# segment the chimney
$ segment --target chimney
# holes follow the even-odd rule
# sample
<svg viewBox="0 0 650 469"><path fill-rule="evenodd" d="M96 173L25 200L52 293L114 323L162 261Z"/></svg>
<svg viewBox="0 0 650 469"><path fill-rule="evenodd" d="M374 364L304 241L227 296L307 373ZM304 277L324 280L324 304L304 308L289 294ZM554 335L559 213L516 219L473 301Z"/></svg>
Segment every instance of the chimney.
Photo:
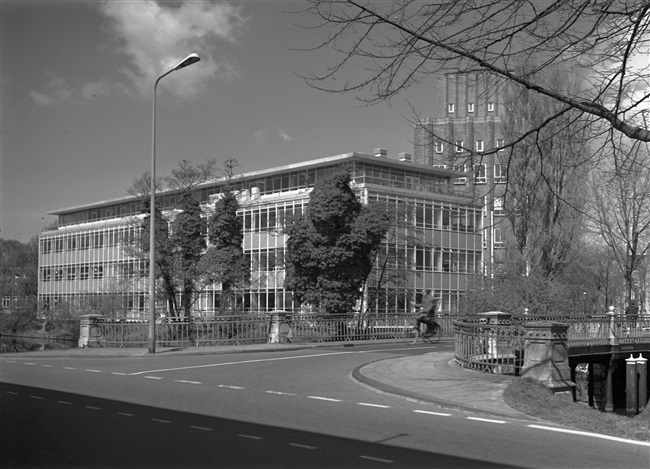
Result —
<svg viewBox="0 0 650 469"><path fill-rule="evenodd" d="M377 157L387 157L387 150L383 148L375 148L373 154Z"/></svg>
<svg viewBox="0 0 650 469"><path fill-rule="evenodd" d="M411 153L403 152L401 153L399 153L398 156L399 161L406 162L412 162L412 155Z"/></svg>

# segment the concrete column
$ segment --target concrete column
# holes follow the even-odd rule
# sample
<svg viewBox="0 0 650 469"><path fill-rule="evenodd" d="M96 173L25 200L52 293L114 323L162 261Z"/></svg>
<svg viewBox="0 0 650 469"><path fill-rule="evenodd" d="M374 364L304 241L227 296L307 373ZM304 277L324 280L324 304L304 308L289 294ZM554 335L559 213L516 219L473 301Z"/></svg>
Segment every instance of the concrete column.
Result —
<svg viewBox="0 0 650 469"><path fill-rule="evenodd" d="M522 377L529 377L542 382L554 392L565 392L570 391L575 387L575 383L571 380L571 370L568 363L567 332L569 325L547 321L527 322L524 326L524 341L525 345Z"/></svg>

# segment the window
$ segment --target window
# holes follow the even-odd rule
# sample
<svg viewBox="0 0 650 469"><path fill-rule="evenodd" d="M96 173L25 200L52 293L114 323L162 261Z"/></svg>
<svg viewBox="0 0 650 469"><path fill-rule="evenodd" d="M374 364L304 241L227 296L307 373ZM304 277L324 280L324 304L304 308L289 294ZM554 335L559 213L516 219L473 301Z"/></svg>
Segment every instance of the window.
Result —
<svg viewBox="0 0 650 469"><path fill-rule="evenodd" d="M89 266L84 266L80 267L80 279L85 280L89 278Z"/></svg>
<svg viewBox="0 0 650 469"><path fill-rule="evenodd" d="M474 167L474 183L477 184L484 184L487 182L486 173L486 165L484 164L475 164Z"/></svg>
<svg viewBox="0 0 650 469"><path fill-rule="evenodd" d="M440 140L436 140L435 143L435 152L438 153L442 153L444 148L443 146L443 142Z"/></svg>
<svg viewBox="0 0 650 469"><path fill-rule="evenodd" d="M76 278L76 268L74 267L68 267L67 270L67 280L75 280Z"/></svg>
<svg viewBox="0 0 650 469"><path fill-rule="evenodd" d="M451 104L448 104L448 113L454 113L455 111L455 105L453 103L449 103Z"/></svg>
<svg viewBox="0 0 650 469"><path fill-rule="evenodd" d="M460 164L458 165L453 165L453 170L456 171L466 172L466 165L464 164ZM453 184L465 184L467 179L466 177L461 177L459 178L454 178L452 181Z"/></svg>
<svg viewBox="0 0 650 469"><path fill-rule="evenodd" d="M483 152L484 150L484 141L482 140L476 140L475 145L476 151L479 152Z"/></svg>
<svg viewBox="0 0 650 469"><path fill-rule="evenodd" d="M494 199L494 215L497 216L505 216L504 202L503 197L499 197Z"/></svg>
<svg viewBox="0 0 650 469"><path fill-rule="evenodd" d="M57 281L61 281L63 277L63 269L62 269L58 268L60 269L55 269L54 272L55 277L54 280Z"/></svg>
<svg viewBox="0 0 650 469"><path fill-rule="evenodd" d="M492 102L488 102L487 107L488 112L493 112L494 110L494 103Z"/></svg>
<svg viewBox="0 0 650 469"><path fill-rule="evenodd" d="M504 151L505 142L504 139L497 139L496 142L496 146L499 150L500 151Z"/></svg>
<svg viewBox="0 0 650 469"><path fill-rule="evenodd" d="M468 113L473 113L474 111L474 103L468 103Z"/></svg>
<svg viewBox="0 0 650 469"><path fill-rule="evenodd" d="M494 247L497 248L504 248L503 230L500 228L494 228Z"/></svg>
<svg viewBox="0 0 650 469"><path fill-rule="evenodd" d="M103 266L99 265L97 266L95 266L93 272L93 278L95 279L99 279L103 278Z"/></svg>
<svg viewBox="0 0 650 469"><path fill-rule="evenodd" d="M505 165L499 163L494 165L494 177L495 183L505 183L506 181L506 169Z"/></svg>
<svg viewBox="0 0 650 469"><path fill-rule="evenodd" d="M457 153L461 153L464 151L463 146L463 141L456 141L455 144L455 152Z"/></svg>

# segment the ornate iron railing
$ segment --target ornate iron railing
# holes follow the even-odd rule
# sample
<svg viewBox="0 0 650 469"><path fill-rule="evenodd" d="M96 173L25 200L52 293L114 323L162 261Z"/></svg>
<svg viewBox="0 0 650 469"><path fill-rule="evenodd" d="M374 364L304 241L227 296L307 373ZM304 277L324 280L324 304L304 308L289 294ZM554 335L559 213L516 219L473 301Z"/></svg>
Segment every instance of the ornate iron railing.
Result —
<svg viewBox="0 0 650 469"><path fill-rule="evenodd" d="M569 350L573 347L634 343L641 341L650 343L650 320L646 318L634 321L623 318L604 316L597 317L571 316L530 316L510 318L497 324L488 324L484 318L464 318L454 322L455 336L455 359L463 367L501 374L519 374L523 365L525 323L532 321L550 321L568 324L567 343Z"/></svg>
<svg viewBox="0 0 650 469"><path fill-rule="evenodd" d="M414 315L368 315L348 317L338 317L314 314L252 313L235 316L221 316L210 318L195 318L190 322L186 320L159 320L156 325L156 343L164 347L208 346L258 344L270 342L283 342L302 343L336 341L391 339L401 338L404 327L414 324ZM143 347L147 345L149 321L145 320L117 319L99 319L95 320L99 331L99 344L106 347ZM437 318L444 336L452 337L454 333L453 321L461 316L443 315Z"/></svg>

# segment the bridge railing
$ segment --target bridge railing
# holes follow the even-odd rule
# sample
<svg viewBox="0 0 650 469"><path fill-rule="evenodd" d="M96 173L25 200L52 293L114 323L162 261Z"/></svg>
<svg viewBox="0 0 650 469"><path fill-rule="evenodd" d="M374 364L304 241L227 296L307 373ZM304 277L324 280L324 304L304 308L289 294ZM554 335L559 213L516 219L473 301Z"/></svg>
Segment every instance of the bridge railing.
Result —
<svg viewBox="0 0 650 469"><path fill-rule="evenodd" d="M165 347L206 346L259 344L271 341L302 343L336 341L391 339L400 338L405 327L409 327L415 323L414 315L363 315L339 317L314 314L292 314L280 313L254 313L206 318L195 318L190 322L185 319L177 320L166 319L157 321L156 328L156 341L158 345ZM99 329L97 343L106 347L143 347L147 345L149 320L115 319L96 318L95 325ZM444 314L436 318L441 327L443 336L452 337L454 333L453 321L461 316Z"/></svg>
<svg viewBox="0 0 650 469"><path fill-rule="evenodd" d="M641 341L650 342L650 319L646 318L635 320L604 315L595 317L573 316L538 316L514 317L497 324L489 324L483 318L463 318L454 322L455 334L455 358L464 367L501 374L519 374L523 365L525 324L532 321L548 321L564 323L569 325L567 332L567 345L570 351L571 347L634 343Z"/></svg>

